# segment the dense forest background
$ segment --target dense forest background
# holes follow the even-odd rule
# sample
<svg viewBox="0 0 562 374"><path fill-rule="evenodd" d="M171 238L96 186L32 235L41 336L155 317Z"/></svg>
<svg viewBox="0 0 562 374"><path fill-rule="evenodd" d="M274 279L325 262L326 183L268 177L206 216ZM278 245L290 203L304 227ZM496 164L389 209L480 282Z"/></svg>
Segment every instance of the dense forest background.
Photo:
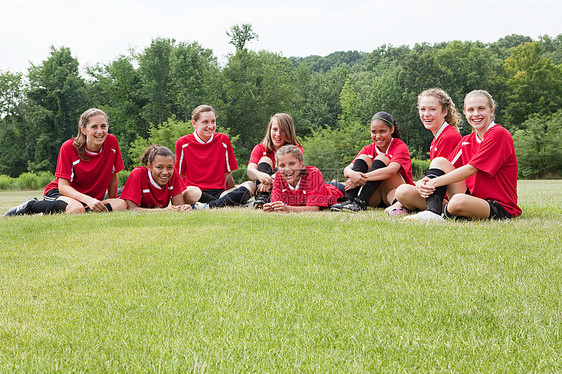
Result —
<svg viewBox="0 0 562 374"><path fill-rule="evenodd" d="M413 157L426 160L432 135L421 126L416 107L417 94L426 89L438 86L448 92L461 112L465 94L474 89L484 89L490 92L498 103L496 122L509 129L514 136L520 167L520 176L524 178L561 177L562 162L562 33L554 38L545 35L536 40L520 35L509 35L493 43L456 41L433 44L417 44L413 47L384 45L369 53L355 51L335 52L327 56L285 57L274 52L248 50L248 45L257 36L247 24L228 30L234 52L221 64L213 53L199 44L156 38L141 52L130 51L105 65L88 66L79 70L79 63L68 48L51 48L50 55L40 64L31 66L26 73L0 72L0 174L15 177L25 172L54 171L60 146L67 139L76 135L78 118L88 107L100 107L110 116L110 131L118 137L127 170L138 163L138 157L143 148L152 143L164 144L172 149L178 137L193 131L189 122L191 111L199 104L210 104L217 110L219 131L228 133L233 141L239 164L246 164L253 146L263 138L270 116L277 112L288 112L295 120L298 135L303 144L307 163L326 169L342 169L363 145L370 143L369 120L375 112L385 110L396 118ZM471 131L465 121L461 130L463 135Z"/></svg>

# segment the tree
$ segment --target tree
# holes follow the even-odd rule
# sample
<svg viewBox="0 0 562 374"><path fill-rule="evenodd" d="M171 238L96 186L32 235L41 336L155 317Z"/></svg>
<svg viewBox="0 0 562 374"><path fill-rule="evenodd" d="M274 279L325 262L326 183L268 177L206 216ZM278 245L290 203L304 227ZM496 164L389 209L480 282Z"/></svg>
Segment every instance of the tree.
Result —
<svg viewBox="0 0 562 374"><path fill-rule="evenodd" d="M77 59L72 57L70 49L63 47L58 50L51 46L50 57L38 66L31 66L28 76L30 88L27 95L30 105L31 136L36 140L35 145L30 153L28 169L32 171L54 171L59 149L63 142L76 135L78 119L82 112L87 109L90 103L86 94L85 84L79 73L79 65Z"/></svg>
<svg viewBox="0 0 562 374"><path fill-rule="evenodd" d="M508 88L506 99L506 125L510 127L521 128L523 123L531 114L535 113L545 116L550 115L562 107L562 66L553 64L552 59L542 55L542 45L538 42L524 44L511 49L511 57L505 60L505 69L507 77L506 83Z"/></svg>
<svg viewBox="0 0 562 374"><path fill-rule="evenodd" d="M228 30L226 33L231 39L228 43L235 46L237 51L245 50L245 45L249 42L254 39L259 40L259 36L257 33L253 32L251 24L243 24L239 26L235 25L231 27L230 32Z"/></svg>

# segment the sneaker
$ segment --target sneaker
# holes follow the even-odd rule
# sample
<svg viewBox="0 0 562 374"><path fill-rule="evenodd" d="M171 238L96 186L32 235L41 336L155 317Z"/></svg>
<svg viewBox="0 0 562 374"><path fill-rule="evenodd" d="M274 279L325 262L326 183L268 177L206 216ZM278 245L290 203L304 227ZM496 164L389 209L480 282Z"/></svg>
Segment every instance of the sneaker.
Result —
<svg viewBox="0 0 562 374"><path fill-rule="evenodd" d="M355 197L354 201L347 204L342 207L342 210L354 212L365 211L367 207L367 204L360 199Z"/></svg>
<svg viewBox="0 0 562 374"><path fill-rule="evenodd" d="M210 209L208 204L206 203L196 202L196 203L192 205L192 209L195 210L203 210Z"/></svg>
<svg viewBox="0 0 562 374"><path fill-rule="evenodd" d="M33 213L30 210L31 204L38 201L35 197L33 198L28 199L19 205L13 208L12 208L5 213L5 216L12 216L29 214Z"/></svg>
<svg viewBox="0 0 562 374"><path fill-rule="evenodd" d="M441 221L445 219L440 215L431 211L426 210L415 214L404 217L404 220L419 221Z"/></svg>
<svg viewBox="0 0 562 374"><path fill-rule="evenodd" d="M333 211L342 211L344 206L352 203L352 201L348 199L346 199L331 206L330 209Z"/></svg>
<svg viewBox="0 0 562 374"><path fill-rule="evenodd" d="M254 209L263 209L263 205L270 202L270 194L261 192L258 192L256 195L255 200L253 206Z"/></svg>

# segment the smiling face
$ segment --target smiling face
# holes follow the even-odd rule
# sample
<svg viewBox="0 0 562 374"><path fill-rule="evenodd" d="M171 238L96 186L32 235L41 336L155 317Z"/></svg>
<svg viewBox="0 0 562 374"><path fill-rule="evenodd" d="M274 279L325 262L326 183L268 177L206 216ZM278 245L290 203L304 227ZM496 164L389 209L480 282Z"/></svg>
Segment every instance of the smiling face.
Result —
<svg viewBox="0 0 562 374"><path fill-rule="evenodd" d="M289 184L294 187L297 185L301 177L301 173L304 168L303 162L298 159L293 155L289 153L285 153L277 156L277 162L278 172L287 182Z"/></svg>
<svg viewBox="0 0 562 374"><path fill-rule="evenodd" d="M102 115L95 115L88 118L88 123L79 129L86 138L86 149L90 151L96 152L100 150L107 137L108 131L108 122L106 117Z"/></svg>
<svg viewBox="0 0 562 374"><path fill-rule="evenodd" d="M155 182L160 186L164 186L170 179L173 175L174 169L174 160L172 156L168 156L156 155L152 163L148 163L147 166Z"/></svg>
<svg viewBox="0 0 562 374"><path fill-rule="evenodd" d="M435 135L439 130L445 121L447 111L443 109L438 99L432 96L427 95L420 98L418 102L418 109L420 118L425 128L431 131Z"/></svg>
<svg viewBox="0 0 562 374"><path fill-rule="evenodd" d="M192 123L198 136L205 142L209 140L214 133L216 129L216 118L215 114L211 111L207 111L200 114L200 115L197 121L192 121Z"/></svg>
<svg viewBox="0 0 562 374"><path fill-rule="evenodd" d="M277 120L274 118L271 125L270 135L273 145L276 150L283 146L286 142L285 138L281 132L280 127Z"/></svg>
<svg viewBox="0 0 562 374"><path fill-rule="evenodd" d="M383 152L387 152L386 151L392 139L392 135L394 131L394 127L391 128L387 123L382 120L376 119L371 122L371 137L376 146Z"/></svg>
<svg viewBox="0 0 562 374"><path fill-rule="evenodd" d="M479 94L471 94L465 98L464 107L464 113L470 125L476 132L482 138L486 130L493 120L494 109L490 107L490 102L486 96Z"/></svg>

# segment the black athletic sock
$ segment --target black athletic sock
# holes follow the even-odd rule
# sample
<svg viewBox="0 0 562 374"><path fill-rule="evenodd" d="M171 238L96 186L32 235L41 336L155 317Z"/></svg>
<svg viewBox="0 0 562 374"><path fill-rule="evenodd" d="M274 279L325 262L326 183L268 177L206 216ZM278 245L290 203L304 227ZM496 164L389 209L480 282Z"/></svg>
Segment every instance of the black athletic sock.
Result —
<svg viewBox="0 0 562 374"><path fill-rule="evenodd" d="M212 201L217 200L214 196L205 192L202 192L202 194L198 201L202 203L208 203Z"/></svg>
<svg viewBox="0 0 562 374"><path fill-rule="evenodd" d="M365 173L368 171L369 167L367 163L362 159L358 158L354 163L351 170L363 173ZM345 197L351 201L353 201L355 197L357 197L358 194L361 188L361 186L350 189L345 192Z"/></svg>
<svg viewBox="0 0 562 374"><path fill-rule="evenodd" d="M447 186L441 186L436 188L434 192L429 196L426 199L427 206L427 210L435 213L441 215L442 212L443 202L447 190ZM431 179L433 179L445 174L442 170L435 168L430 168L427 172L427 176Z"/></svg>
<svg viewBox="0 0 562 374"><path fill-rule="evenodd" d="M209 208L214 208L230 206L238 206L243 204L249 200L250 196L250 191L245 187L241 186L236 189L226 194L218 199L211 201L208 204Z"/></svg>
<svg viewBox="0 0 562 374"><path fill-rule="evenodd" d="M272 175L273 173L273 171L272 166L265 162L262 162L257 165L257 170L261 172L267 173L268 175Z"/></svg>
<svg viewBox="0 0 562 374"><path fill-rule="evenodd" d="M363 185L358 197L358 198L367 205L373 194L383 181L379 180L377 181L368 181ZM375 159L372 164L368 171L369 172L382 168L386 167L386 165L383 161Z"/></svg>
<svg viewBox="0 0 562 374"><path fill-rule="evenodd" d="M104 205L107 207L108 211L108 212L112 212L113 211L112 207L110 203L105 203Z"/></svg>
<svg viewBox="0 0 562 374"><path fill-rule="evenodd" d="M64 213L68 204L65 201L59 200L52 201L46 200L34 202L29 209L34 213L38 214L39 213L49 214Z"/></svg>

